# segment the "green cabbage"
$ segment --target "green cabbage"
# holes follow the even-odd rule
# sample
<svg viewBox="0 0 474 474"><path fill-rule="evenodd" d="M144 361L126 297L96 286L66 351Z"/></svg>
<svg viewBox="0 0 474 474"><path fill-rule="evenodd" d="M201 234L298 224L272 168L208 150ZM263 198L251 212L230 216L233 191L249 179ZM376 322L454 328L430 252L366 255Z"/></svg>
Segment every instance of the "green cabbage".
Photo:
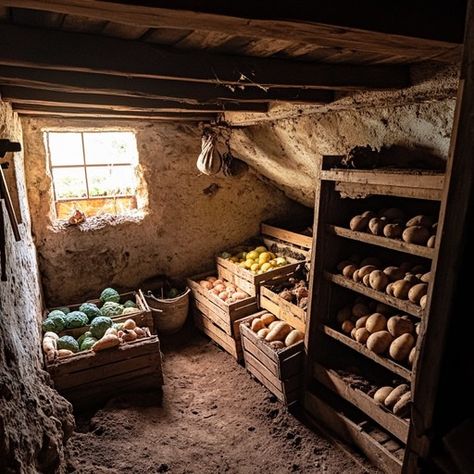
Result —
<svg viewBox="0 0 474 474"><path fill-rule="evenodd" d="M57 340L57 348L60 349L65 349L70 350L73 352L77 352L79 351L79 347L78 343L74 338L74 337L66 335L61 337Z"/></svg>
<svg viewBox="0 0 474 474"><path fill-rule="evenodd" d="M66 324L66 328L77 328L82 327L88 324L89 320L86 314L80 311L73 311L66 315L65 318Z"/></svg>
<svg viewBox="0 0 474 474"><path fill-rule="evenodd" d="M105 303L106 302L112 302L119 303L120 299L120 295L119 294L115 289L111 288L107 288L102 291L102 292L100 296L100 300Z"/></svg>
<svg viewBox="0 0 474 474"><path fill-rule="evenodd" d="M101 311L100 310L94 303L90 303L86 302L87 303L83 303L79 308L79 312L80 311L86 314L88 318L88 322L90 322L96 317L102 315Z"/></svg>
<svg viewBox="0 0 474 474"><path fill-rule="evenodd" d="M112 327L113 323L112 319L108 317L102 316L98 316L91 322L90 329L91 335L97 339L102 338L108 328Z"/></svg>

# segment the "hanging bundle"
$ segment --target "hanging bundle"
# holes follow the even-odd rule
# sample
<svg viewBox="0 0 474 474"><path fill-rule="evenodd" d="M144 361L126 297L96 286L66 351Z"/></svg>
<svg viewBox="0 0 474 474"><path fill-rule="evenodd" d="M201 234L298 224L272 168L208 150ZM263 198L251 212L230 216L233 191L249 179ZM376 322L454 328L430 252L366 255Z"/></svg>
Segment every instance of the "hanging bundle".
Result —
<svg viewBox="0 0 474 474"><path fill-rule="evenodd" d="M217 149L216 142L216 135L211 129L205 129L202 138L201 152L197 161L197 167L200 172L207 175L213 175L218 173L222 166L222 158Z"/></svg>

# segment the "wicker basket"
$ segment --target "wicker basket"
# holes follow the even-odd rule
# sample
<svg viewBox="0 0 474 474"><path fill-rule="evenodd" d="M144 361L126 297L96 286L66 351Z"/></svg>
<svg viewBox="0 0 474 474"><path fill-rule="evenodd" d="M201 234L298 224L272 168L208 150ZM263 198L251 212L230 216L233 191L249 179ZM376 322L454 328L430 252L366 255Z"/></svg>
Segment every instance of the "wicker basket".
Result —
<svg viewBox="0 0 474 474"><path fill-rule="evenodd" d="M149 291L145 294L145 298L153 316L154 322L154 326L159 333L164 334L172 334L178 332L183 326L187 317L189 309L189 299L190 289L187 287L184 293L175 298L167 299L163 299L157 298Z"/></svg>

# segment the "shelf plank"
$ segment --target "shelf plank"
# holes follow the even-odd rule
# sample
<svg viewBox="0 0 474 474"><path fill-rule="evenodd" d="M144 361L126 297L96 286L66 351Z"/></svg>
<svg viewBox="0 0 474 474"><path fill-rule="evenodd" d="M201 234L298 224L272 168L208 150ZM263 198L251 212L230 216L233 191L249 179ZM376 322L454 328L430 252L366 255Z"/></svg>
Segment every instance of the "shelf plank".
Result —
<svg viewBox="0 0 474 474"><path fill-rule="evenodd" d="M356 388L352 388L336 371L326 368L315 362L313 365L313 375L319 382L364 412L385 429L391 433L404 443L407 442L409 425L407 421L396 416L381 405L374 401L374 399L362 391Z"/></svg>
<svg viewBox="0 0 474 474"><path fill-rule="evenodd" d="M328 228L330 232L338 236L357 241L383 247L401 252L426 258L433 259L435 254L434 249L424 246L408 243L403 241L375 235L365 232L352 231L352 230L339 226L329 225Z"/></svg>
<svg viewBox="0 0 474 474"><path fill-rule="evenodd" d="M341 275L333 274L329 272L325 272L324 275L327 280L340 286L354 291L375 300L396 308L406 313L418 318L422 318L423 312L420 306L414 304L409 301L399 299L368 287L360 283L358 283Z"/></svg>
<svg viewBox="0 0 474 474"><path fill-rule="evenodd" d="M396 186L404 188L418 188L438 190L442 190L444 182L444 174L422 172L414 170L410 173L403 172L387 171L382 169L368 170L357 170L331 169L331 170L321 170L321 179L330 181L356 183L367 185L375 185Z"/></svg>
<svg viewBox="0 0 474 474"><path fill-rule="evenodd" d="M378 355L371 351L365 346L359 343L345 335L325 325L321 326L321 331L328 336L342 343L389 370L403 378L411 382L411 371L389 359Z"/></svg>

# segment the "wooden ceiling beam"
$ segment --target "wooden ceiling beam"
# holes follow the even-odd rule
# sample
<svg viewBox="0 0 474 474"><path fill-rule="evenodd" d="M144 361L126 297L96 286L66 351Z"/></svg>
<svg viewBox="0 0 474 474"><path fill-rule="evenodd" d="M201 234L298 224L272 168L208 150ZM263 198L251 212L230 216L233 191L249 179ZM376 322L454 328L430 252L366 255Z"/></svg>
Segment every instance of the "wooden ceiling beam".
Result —
<svg viewBox="0 0 474 474"><path fill-rule="evenodd" d="M352 0L337 0L330 2L301 2L296 9L284 2L279 3L270 0L229 2L173 0L156 2L146 1L137 2L81 0L3 0L4 5L80 16L151 28L171 28L229 33L240 36L286 40L326 47L347 48L352 50L418 58L422 57L433 58L449 50L454 54L443 57L459 58L466 4L466 0L452 0L448 7L441 2L418 3L405 0L394 2L383 2L372 0L357 3Z"/></svg>
<svg viewBox="0 0 474 474"><path fill-rule="evenodd" d="M334 95L332 91L313 89L277 88L231 87L193 82L189 83L178 81L131 78L90 73L59 71L4 66L0 66L0 84L69 92L134 97L142 97L177 101L192 104L211 102L216 102L225 104L235 102L241 103L278 101L285 102L324 104L333 101Z"/></svg>
<svg viewBox="0 0 474 474"><path fill-rule="evenodd" d="M142 111L133 112L131 111L117 111L89 108L62 107L58 106L48 106L21 104L12 103L13 110L21 115L34 115L52 117L50 116L67 117L90 118L126 119L143 120L153 120L180 121L212 121L217 118L217 114L201 113L190 114L176 113L157 113Z"/></svg>
<svg viewBox="0 0 474 474"><path fill-rule="evenodd" d="M240 103L228 102L224 104L215 104L209 103L193 104L149 98L94 94L80 93L74 93L52 90L38 89L14 86L1 86L1 99L18 104L26 104L52 106L84 107L101 108L116 111L135 111L192 113L199 112L216 113L230 111L267 112L268 108L268 103Z"/></svg>
<svg viewBox="0 0 474 474"><path fill-rule="evenodd" d="M116 76L138 77L215 84L228 84L233 86L301 88L322 88L342 90L381 89L401 88L409 85L409 67L397 65L369 65L323 64L285 60L211 54L193 51L180 51L140 42L80 33L5 25L0 25L0 65L30 67L52 70L92 72Z"/></svg>

